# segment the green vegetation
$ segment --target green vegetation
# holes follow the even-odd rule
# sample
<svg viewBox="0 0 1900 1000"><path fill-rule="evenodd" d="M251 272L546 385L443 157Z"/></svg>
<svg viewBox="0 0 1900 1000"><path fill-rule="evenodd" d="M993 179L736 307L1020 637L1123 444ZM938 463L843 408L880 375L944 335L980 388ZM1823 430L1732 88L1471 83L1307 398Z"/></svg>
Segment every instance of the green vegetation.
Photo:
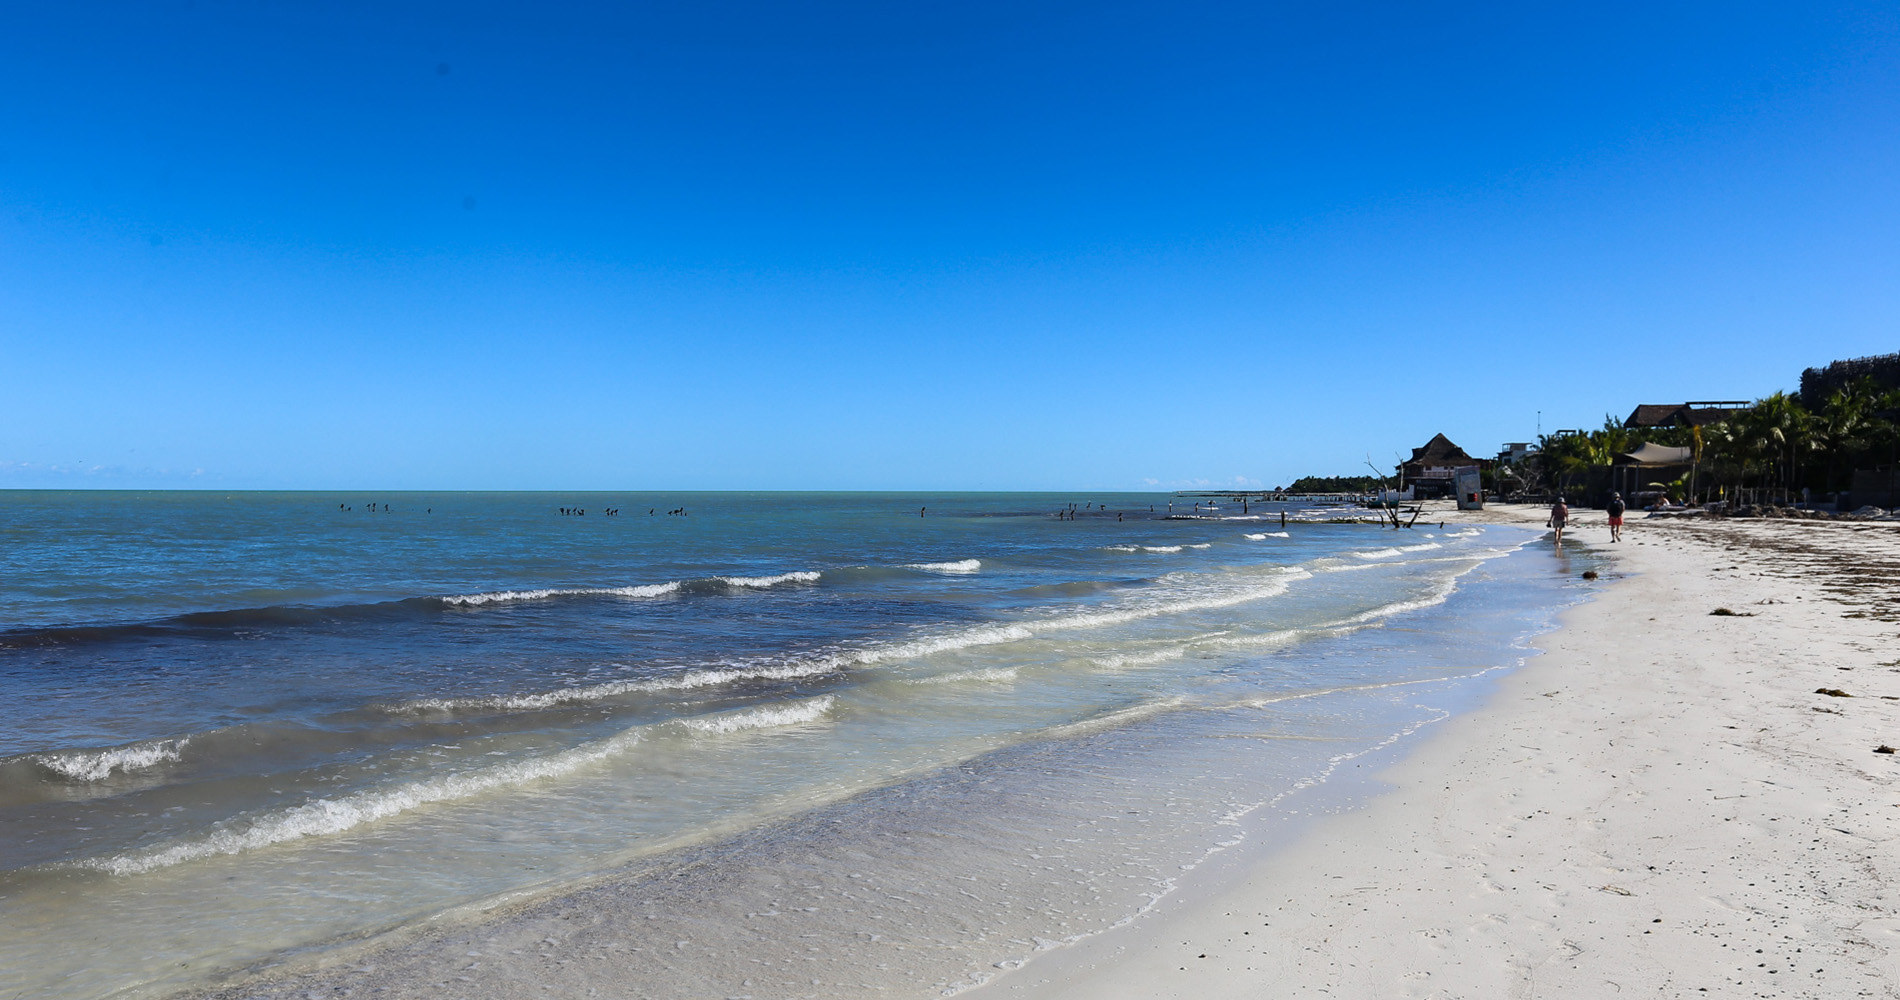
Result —
<svg viewBox="0 0 1900 1000"><path fill-rule="evenodd" d="M1354 476L1324 477L1306 476L1295 481L1284 490L1290 493L1363 493L1381 487L1381 481L1375 476Z"/></svg>
<svg viewBox="0 0 1900 1000"><path fill-rule="evenodd" d="M1679 499L1691 490L1701 499L1735 495L1738 490L1769 496L1795 496L1804 488L1824 493L1848 489L1854 469L1900 467L1900 389L1889 389L1866 377L1834 390L1817 409L1809 410L1799 397L1778 392L1721 422L1699 427L1625 428L1612 416L1598 430L1543 436L1529 459L1514 470L1517 488L1532 492L1562 490L1588 483L1593 469L1612 465L1616 457L1649 442L1692 449L1692 474L1666 486Z"/></svg>

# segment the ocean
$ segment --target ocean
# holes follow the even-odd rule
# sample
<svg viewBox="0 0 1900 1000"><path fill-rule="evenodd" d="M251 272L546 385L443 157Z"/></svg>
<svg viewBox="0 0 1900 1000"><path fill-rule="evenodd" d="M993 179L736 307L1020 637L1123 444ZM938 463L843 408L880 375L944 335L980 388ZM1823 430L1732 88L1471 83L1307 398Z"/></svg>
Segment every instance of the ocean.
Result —
<svg viewBox="0 0 1900 1000"><path fill-rule="evenodd" d="M402 927L467 920L590 885L650 886L624 948L643 995L952 994L1063 944L1133 919L1207 858L1298 814L1343 763L1402 740L1480 698L1490 677L1519 663L1579 589L1588 554L1557 554L1525 528L1326 523L1342 509L1137 494L1063 495L0 492L0 997L157 997L207 988L262 971L342 963Z"/></svg>

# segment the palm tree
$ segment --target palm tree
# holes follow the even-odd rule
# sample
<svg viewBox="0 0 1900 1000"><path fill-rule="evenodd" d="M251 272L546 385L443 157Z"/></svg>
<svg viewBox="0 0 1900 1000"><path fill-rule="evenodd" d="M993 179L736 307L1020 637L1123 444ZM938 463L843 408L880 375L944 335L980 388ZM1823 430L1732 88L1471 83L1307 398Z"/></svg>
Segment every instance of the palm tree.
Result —
<svg viewBox="0 0 1900 1000"><path fill-rule="evenodd" d="M1881 390L1871 379L1864 378L1839 390L1828 398L1815 420L1816 437L1828 457L1827 488L1834 488L1842 463L1866 448L1871 436L1879 431L1879 421L1873 415Z"/></svg>

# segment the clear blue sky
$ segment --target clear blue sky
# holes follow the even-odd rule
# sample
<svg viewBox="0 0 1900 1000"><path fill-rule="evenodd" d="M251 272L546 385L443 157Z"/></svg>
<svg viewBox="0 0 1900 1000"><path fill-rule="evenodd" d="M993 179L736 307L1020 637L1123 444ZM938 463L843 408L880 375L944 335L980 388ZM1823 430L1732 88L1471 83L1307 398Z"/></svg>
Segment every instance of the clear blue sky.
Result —
<svg viewBox="0 0 1900 1000"><path fill-rule="evenodd" d="M1795 386L1801 367L1900 347L1900 18L1892 4L1022 4L275 4L154 2L9 4L0 34L0 487L1112 489L1285 481L1303 473L1352 473L1442 431L1476 453L1553 428L1595 424L1640 402L1752 397Z"/></svg>

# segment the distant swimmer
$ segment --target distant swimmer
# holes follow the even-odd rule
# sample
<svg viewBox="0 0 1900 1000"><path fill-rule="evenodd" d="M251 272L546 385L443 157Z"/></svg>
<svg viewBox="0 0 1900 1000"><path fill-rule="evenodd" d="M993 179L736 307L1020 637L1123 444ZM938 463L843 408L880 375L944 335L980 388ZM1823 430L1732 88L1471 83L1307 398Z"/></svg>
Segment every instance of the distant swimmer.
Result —
<svg viewBox="0 0 1900 1000"><path fill-rule="evenodd" d="M925 516L925 512L927 509L927 507L920 507L920 518Z"/></svg>
<svg viewBox="0 0 1900 1000"><path fill-rule="evenodd" d="M1123 520L1123 516L1121 512L1117 512L1117 520L1120 524Z"/></svg>

